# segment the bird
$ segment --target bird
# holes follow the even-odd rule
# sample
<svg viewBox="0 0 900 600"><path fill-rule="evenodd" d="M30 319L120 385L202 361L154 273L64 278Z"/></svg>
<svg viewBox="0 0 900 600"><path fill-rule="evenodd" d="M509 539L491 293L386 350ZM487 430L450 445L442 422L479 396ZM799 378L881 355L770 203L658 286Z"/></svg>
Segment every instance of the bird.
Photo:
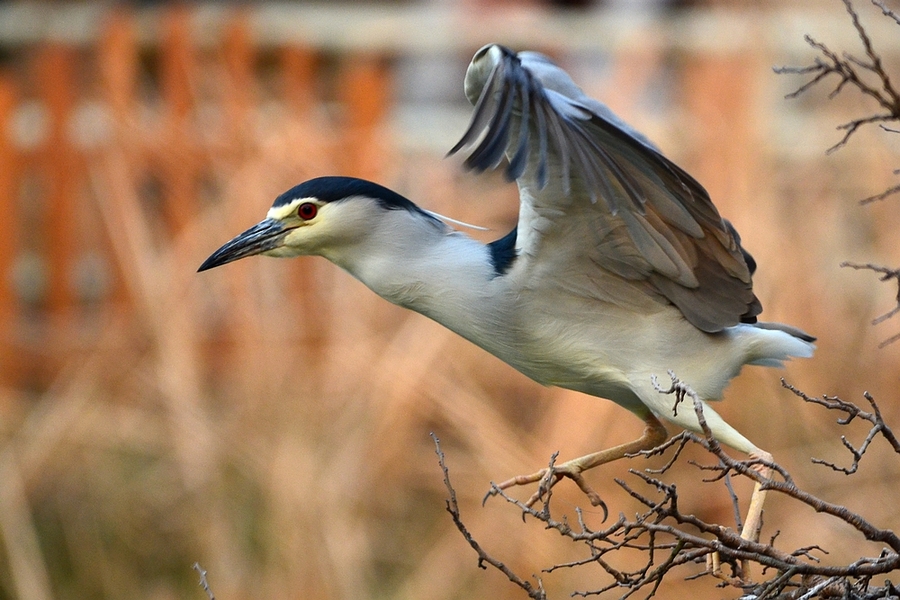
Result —
<svg viewBox="0 0 900 600"><path fill-rule="evenodd" d="M720 399L727 384L747 365L779 366L792 357L812 357L815 338L794 326L757 320L762 308L751 283L756 264L730 222L722 218L703 186L600 101L588 97L566 72L542 54L489 43L475 54L465 74L464 92L474 108L470 124L449 154L467 153L463 166L477 173L502 168L506 178L517 183L520 197L518 223L509 233L485 245L451 225L459 223L422 208L399 193L374 182L343 176L314 177L278 195L264 219L219 248L198 268L201 272L252 255L280 257L319 255L336 264L386 300L429 317L538 382L614 401L641 419L646 427L640 439L501 482L490 493L520 485L573 479L594 506L605 506L582 473L599 465L657 447L669 437L663 420L690 431L702 432L695 410L673 411L671 397L661 394L653 379L673 372L697 393L713 438L765 465L772 457L724 421L708 403ZM528 501L529 506L541 496L541 488Z"/></svg>

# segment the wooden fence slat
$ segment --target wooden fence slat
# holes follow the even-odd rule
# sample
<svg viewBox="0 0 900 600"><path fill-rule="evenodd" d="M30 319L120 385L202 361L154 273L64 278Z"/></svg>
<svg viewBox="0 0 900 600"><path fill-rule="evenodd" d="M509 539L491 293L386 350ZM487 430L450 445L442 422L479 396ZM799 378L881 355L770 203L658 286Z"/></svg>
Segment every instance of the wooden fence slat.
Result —
<svg viewBox="0 0 900 600"><path fill-rule="evenodd" d="M138 63L138 52L135 28L132 15L123 9L119 9L112 12L105 24L98 42L98 59L101 75L102 91L104 99L112 113L115 127L122 128L135 116Z"/></svg>
<svg viewBox="0 0 900 600"><path fill-rule="evenodd" d="M342 167L345 174L374 179L378 177L385 167L384 147L379 130L388 111L391 82L387 66L382 58L376 55L358 54L350 57L343 66L339 81L338 97L345 111L343 162Z"/></svg>
<svg viewBox="0 0 900 600"><path fill-rule="evenodd" d="M229 21L225 31L222 50L223 60L228 80L225 86L224 95L226 126L233 141L248 138L247 128L253 104L256 81L254 65L255 55L246 14L242 11L238 11Z"/></svg>
<svg viewBox="0 0 900 600"><path fill-rule="evenodd" d="M687 62L682 78L682 102L695 124L690 133L693 137L694 150L690 158L692 172L705 187L722 213L735 215L738 210L753 206L752 196L760 181L758 169L762 162L760 142L752 137L758 129L753 108L757 105L758 75L767 71L763 56L730 54L717 56L703 55L692 56Z"/></svg>
<svg viewBox="0 0 900 600"><path fill-rule="evenodd" d="M47 306L55 320L68 318L76 301L73 279L73 268L79 252L78 243L79 189L78 157L70 137L70 118L75 107L77 87L76 72L77 56L74 48L56 43L50 43L43 46L36 57L36 69L37 91L47 111L48 133L40 153L46 202L44 207L45 237L42 244L48 269Z"/></svg>
<svg viewBox="0 0 900 600"><path fill-rule="evenodd" d="M6 73L0 73L0 203L3 207L4 218L0 220L0 318L4 339L9 332L8 325L16 310L17 303L10 276L18 250L18 226L19 222L17 192L17 178L20 166L18 154L13 144L12 133L8 129L17 101L17 87L10 75Z"/></svg>
<svg viewBox="0 0 900 600"><path fill-rule="evenodd" d="M295 46L285 46L280 51L280 70L282 77L282 100L290 112L297 116L307 116L314 110L316 99L315 89L316 73L318 66L318 58L315 52L310 48Z"/></svg>
<svg viewBox="0 0 900 600"><path fill-rule="evenodd" d="M113 131L111 143L115 145L117 151L125 154L126 161L133 162L140 159L144 149L141 145L140 132L136 131L138 59L138 49L134 21L132 15L124 9L117 9L110 15L98 41L97 60L100 73L102 97L110 113ZM117 307L129 301L123 270L129 267L113 260L111 264L115 272L109 298ZM105 254L111 257L115 256L112 243L107 236Z"/></svg>
<svg viewBox="0 0 900 600"><path fill-rule="evenodd" d="M12 133L9 129L13 112L17 103L19 94L13 76L3 71L0 75L0 204L3 208L3 217L0 221L0 339L2 346L0 353L0 383L7 385L14 382L21 367L20 360L21 354L17 351L14 337L20 306L17 298L12 275L20 246L19 226L21 222L19 211L18 195L21 161L12 139Z"/></svg>
<svg viewBox="0 0 900 600"><path fill-rule="evenodd" d="M192 43L190 20L191 14L188 6L176 5L165 9L162 26L162 39L160 45L160 83L162 97L166 111L162 146L157 150L161 153L164 213L170 232L177 235L197 213L196 142L192 137L194 133L191 119L194 102L194 86L196 79L194 50Z"/></svg>

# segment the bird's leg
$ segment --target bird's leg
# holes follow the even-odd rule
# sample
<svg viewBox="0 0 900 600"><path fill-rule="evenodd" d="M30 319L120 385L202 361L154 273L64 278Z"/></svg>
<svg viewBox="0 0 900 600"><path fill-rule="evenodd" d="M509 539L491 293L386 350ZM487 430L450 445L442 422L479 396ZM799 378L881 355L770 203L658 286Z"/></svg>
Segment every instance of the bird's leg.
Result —
<svg viewBox="0 0 900 600"><path fill-rule="evenodd" d="M603 502L599 495L589 486L582 475L583 472L594 467L617 460L631 454L652 449L664 442L669 435L661 422L651 413L644 418L646 426L642 437L637 440L574 459L556 466L545 468L533 474L514 477L497 485L486 495L485 499L513 486L524 485L537 482L542 482L540 487L525 504L530 507L541 498L545 492L563 478L571 478L587 496L593 506L602 506Z"/></svg>
<svg viewBox="0 0 900 600"><path fill-rule="evenodd" d="M767 492L760 482L756 482L752 493L748 510L741 533L741 538L754 542L758 542L762 524L763 508ZM713 575L730 583L732 579L721 573L720 561L718 551L707 556L707 568ZM770 463L774 461L771 453L758 449L749 453L750 458ZM740 577L743 582L751 581L750 568L750 563L747 559L741 562L741 570ZM763 464L758 464L751 467L764 477L769 479L772 469Z"/></svg>
<svg viewBox="0 0 900 600"><path fill-rule="evenodd" d="M762 512L767 490L761 489L763 484L756 482L751 498L750 505L742 531L741 537L755 542L759 540L760 531L762 524ZM750 454L751 458L771 463L773 460L772 454L764 451L760 450ZM759 464L752 467L757 471L765 478L771 477L771 469L763 464Z"/></svg>
<svg viewBox="0 0 900 600"><path fill-rule="evenodd" d="M760 482L756 482L750 501L749 508L740 537L758 543L762 524L763 506L767 492ZM771 454L762 450L758 450L750 453L751 458L770 463L774 461ZM763 464L753 466L764 478L770 478L772 469ZM742 575L744 580L750 580L749 567L749 561L744 560L742 566Z"/></svg>

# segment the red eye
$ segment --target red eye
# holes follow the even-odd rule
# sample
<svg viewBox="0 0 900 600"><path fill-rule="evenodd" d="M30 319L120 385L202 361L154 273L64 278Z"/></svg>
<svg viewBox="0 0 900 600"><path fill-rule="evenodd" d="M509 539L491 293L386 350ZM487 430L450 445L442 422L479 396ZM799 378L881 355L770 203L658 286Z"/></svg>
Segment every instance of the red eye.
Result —
<svg viewBox="0 0 900 600"><path fill-rule="evenodd" d="M318 208L316 204L309 202L301 204L298 208L297 213L300 218L304 220L310 220L314 218L317 214Z"/></svg>

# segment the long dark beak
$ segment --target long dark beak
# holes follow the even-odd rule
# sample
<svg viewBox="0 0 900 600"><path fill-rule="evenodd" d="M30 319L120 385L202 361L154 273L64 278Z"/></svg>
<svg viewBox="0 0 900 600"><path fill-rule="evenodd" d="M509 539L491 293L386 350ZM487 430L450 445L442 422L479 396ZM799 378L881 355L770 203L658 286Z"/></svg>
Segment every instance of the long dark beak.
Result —
<svg viewBox="0 0 900 600"><path fill-rule="evenodd" d="M283 239L289 230L281 221L273 219L265 219L225 244L205 260L198 270L200 272L238 260L245 257L259 254L276 248L282 245Z"/></svg>

